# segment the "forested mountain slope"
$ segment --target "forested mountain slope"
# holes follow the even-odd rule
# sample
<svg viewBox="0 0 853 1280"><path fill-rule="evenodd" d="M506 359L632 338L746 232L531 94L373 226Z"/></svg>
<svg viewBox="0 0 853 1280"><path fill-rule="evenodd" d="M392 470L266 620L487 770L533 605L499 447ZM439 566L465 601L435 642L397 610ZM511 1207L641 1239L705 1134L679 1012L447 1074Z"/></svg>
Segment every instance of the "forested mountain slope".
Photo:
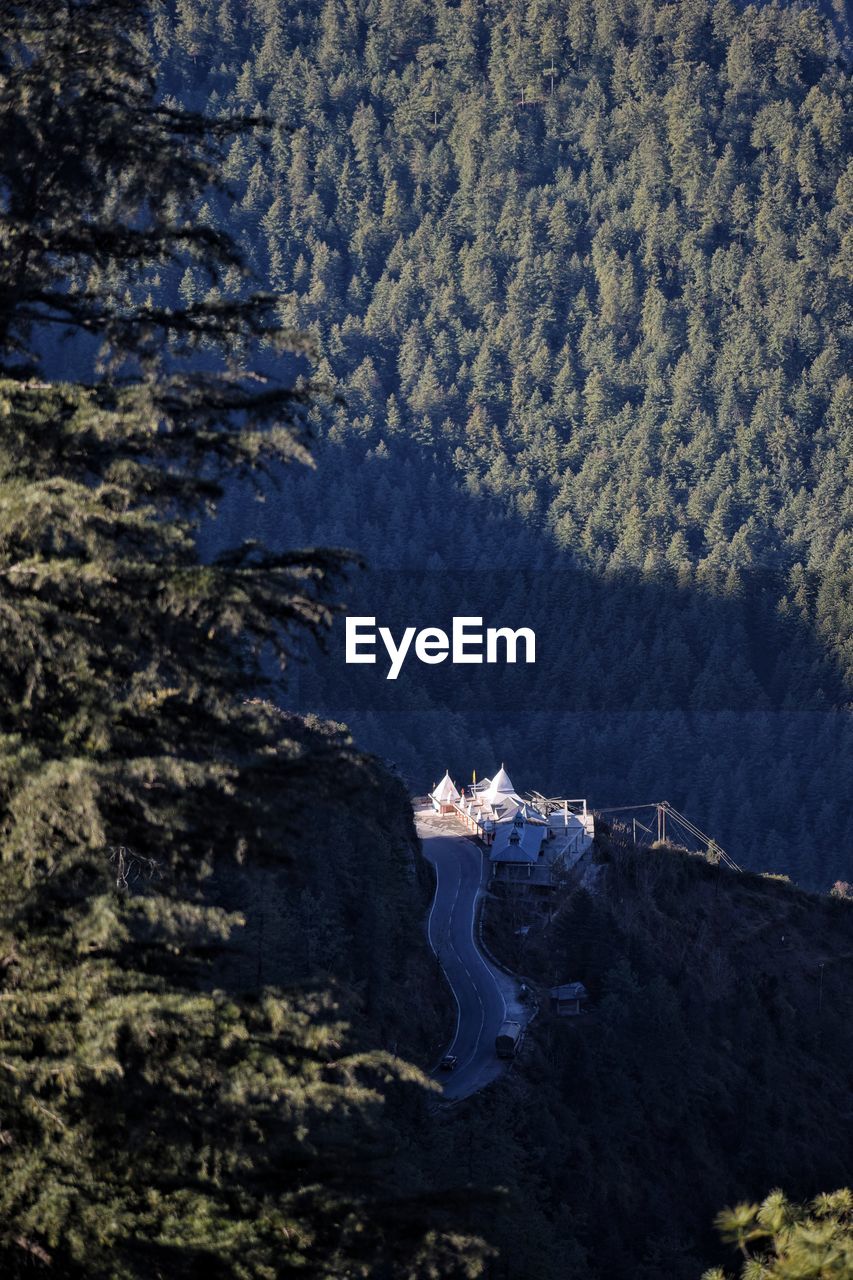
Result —
<svg viewBox="0 0 853 1280"><path fill-rule="evenodd" d="M853 1052L853 903L809 894L783 882L734 873L668 849L636 851L623 833L602 852L596 891L569 890L545 907L510 894L487 908L487 938L499 957L545 987L581 978L591 990L590 1010L579 1018L556 1017L546 997L529 1031L520 1077L490 1098L484 1095L448 1140L464 1160L467 1127L477 1132L481 1165L497 1179L504 1169L521 1211L531 1212L524 1248L535 1265L514 1274L571 1277L591 1274L645 1280L689 1280L721 1253L709 1228L713 1203L760 1200L763 1187L796 1187L798 1196L849 1183L853 1117L849 1106ZM581 1253L566 1249L561 1268L549 1239L561 1231L589 1253L589 1271ZM501 1220L497 1238L512 1255L512 1234ZM532 1209L528 1179L539 1187Z"/></svg>
<svg viewBox="0 0 853 1280"><path fill-rule="evenodd" d="M256 126L240 119L221 128L155 101L155 76L142 48L152 12L145 0L50 0L0 6L0 987L0 1273L8 1280L38 1276L78 1280L249 1280L289 1275L472 1275L485 1246L460 1235L451 1186L439 1207L408 1132L431 1093L423 1072L449 1019L422 926L431 886L417 859L411 811L404 785L354 746L341 728L285 713L262 697L261 650L287 664L292 638L319 634L331 617L339 557L326 551L274 554L254 542L201 562L197 526L230 480L306 458L306 436L287 376L272 386L253 377L258 340L282 357L300 344L280 329L269 293L249 289L239 303L157 311L111 289L115 280L192 258L216 278L242 262L233 240L192 222L192 203L215 184L222 138ZM106 357L94 367L82 342L64 354L74 380L50 382L58 330L94 337ZM213 359L199 378L197 337ZM215 358L241 343L243 362Z"/></svg>
<svg viewBox="0 0 853 1280"><path fill-rule="evenodd" d="M742 707L752 734L779 724L797 758L780 782L809 762L843 771L843 742L829 709L842 701L844 675L810 619L777 618L773 594L696 583L688 553L672 579L602 563L553 539L548 475L514 493L500 476L534 464L509 401L491 405L488 475L465 477L427 406L416 420L397 376L399 415L313 418L324 436L317 478L274 501L258 478L309 458L302 401L287 379L303 346L244 267L217 178L230 142L229 173L280 182L297 134L273 137L256 117L212 121L158 100L147 0L11 0L0 7L0 854L0 1271L11 1279L262 1280L293 1275L365 1277L692 1277L716 1253L704 1228L724 1201L787 1176L792 1195L805 1196L840 1173L849 1117L831 1091L850 1084L849 906L743 876L728 881L680 856L668 865L612 850L600 902L567 901L530 942L544 942L554 962L584 973L599 1004L581 1049L546 1023L516 1081L439 1120L424 1073L454 1017L423 929L431 885L417 853L406 786L334 725L280 710L266 668L308 657L334 615L342 558L328 549L287 550L288 533L350 529L373 502L368 551L417 535L430 573L366 578L361 593L382 592L391 620L406 605L447 608L447 566L455 583L486 550L506 608L541 600L565 636L563 660L530 685L519 669L503 693L516 713L517 750L555 773L565 768L562 723L577 715L589 764L611 726L610 784L647 743L625 735L646 716L687 775L698 743L735 776ZM448 731L442 717L464 686L414 682L410 694L427 714L412 721L328 668L305 666L302 702L353 707L386 754L409 742L413 775L436 746L486 753L501 732L491 689L480 687ZM239 27L237 5L211 11L208 52L225 32L220 91L210 92L191 4L179 12L185 57L162 13L156 41L185 59L170 88L194 75L200 103L218 109L264 56L275 66L312 48L311 19L272 4ZM367 32L331 9L331 59L348 60L340 40L366 36L355 74L375 76ZM393 182L382 166L344 184L371 218ZM648 681L650 651L668 661L667 635L681 628L679 678ZM362 303L382 285L386 243L367 239ZM555 477L569 479L577 410L558 427ZM381 14L381 24L468 21L474 10ZM762 1120L753 1133L725 1113L719 1080L741 1090L741 1114ZM262 274L274 275L247 204L242 227ZM674 1177L698 1165L701 1196L673 1196ZM812 755L795 740L805 703L815 707ZM229 509L199 547L199 528L228 490ZM356 81L386 129L392 100ZM829 776L809 799L811 853ZM626 605L634 601L633 650L625 663ZM508 243L495 288L507 286L515 249ZM471 93L500 105L499 77ZM239 539L267 523L272 544ZM467 244L462 201L453 252ZM299 233L313 259L321 253L307 226ZM780 1157L768 1137L777 1126L788 1142ZM777 956L780 926L797 950ZM580 270L592 251L577 228ZM462 327L482 329L473 302ZM659 1188L648 1169L673 1166ZM253 479L267 504L248 504ZM808 1004L821 965L817 1012Z"/></svg>
<svg viewBox="0 0 853 1280"><path fill-rule="evenodd" d="M353 585L352 607L393 620L440 625L442 609L540 626L539 666L475 690L447 669L407 671L388 702L378 668L353 686L340 652L302 682L301 703L349 720L367 744L397 762L418 788L440 767L489 769L505 754L534 786L588 793L597 804L672 798L752 866L775 866L823 886L845 872L853 831L842 799L853 760L847 705L853 676L850 323L851 224L850 105L842 13L806 5L549 3L248 3L181 0L157 28L156 47L175 95L210 110L263 108L288 126L267 155L238 137L225 164L235 201L205 206L204 215L238 233L261 275L288 296L284 318L315 335L319 375L345 399L314 418L322 443L319 470L261 506L234 491L225 527L291 544L321 540L354 546L386 574ZM204 273L191 270L158 283L185 300L205 295Z"/></svg>

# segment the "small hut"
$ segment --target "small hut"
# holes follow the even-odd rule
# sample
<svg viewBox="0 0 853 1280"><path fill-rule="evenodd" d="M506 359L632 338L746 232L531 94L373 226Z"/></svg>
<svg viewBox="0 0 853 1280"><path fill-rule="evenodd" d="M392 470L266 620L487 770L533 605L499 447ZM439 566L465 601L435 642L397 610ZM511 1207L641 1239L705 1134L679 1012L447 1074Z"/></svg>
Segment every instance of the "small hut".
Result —
<svg viewBox="0 0 853 1280"><path fill-rule="evenodd" d="M572 982L552 988L549 993L552 1011L558 1016L576 1016L582 1012L581 1006L589 999L587 990L582 982Z"/></svg>

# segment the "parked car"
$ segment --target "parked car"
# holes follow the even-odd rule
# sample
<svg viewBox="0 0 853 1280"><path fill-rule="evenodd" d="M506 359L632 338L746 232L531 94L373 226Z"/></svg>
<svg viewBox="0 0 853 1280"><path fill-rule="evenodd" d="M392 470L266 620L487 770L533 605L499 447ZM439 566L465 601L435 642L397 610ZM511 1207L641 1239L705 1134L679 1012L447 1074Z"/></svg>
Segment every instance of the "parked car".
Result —
<svg viewBox="0 0 853 1280"><path fill-rule="evenodd" d="M457 1063L457 1059L455 1055L448 1054L443 1057L439 1065L439 1069L443 1071L452 1071L455 1067Z"/></svg>

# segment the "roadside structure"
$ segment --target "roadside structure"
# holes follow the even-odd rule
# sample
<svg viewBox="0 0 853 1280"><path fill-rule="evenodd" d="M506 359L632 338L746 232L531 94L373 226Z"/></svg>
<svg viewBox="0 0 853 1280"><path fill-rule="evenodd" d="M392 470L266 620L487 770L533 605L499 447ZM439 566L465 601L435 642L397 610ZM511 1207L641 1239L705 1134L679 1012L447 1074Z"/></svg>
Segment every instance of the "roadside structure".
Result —
<svg viewBox="0 0 853 1280"><path fill-rule="evenodd" d="M442 780L434 788L430 795L430 800L434 810L438 813L453 813L460 799L460 794L451 779L447 770Z"/></svg>
<svg viewBox="0 0 853 1280"><path fill-rule="evenodd" d="M581 1005L589 999L587 990L582 982L571 982L550 989L549 993L552 1011L558 1016L578 1016L582 1011Z"/></svg>
<svg viewBox="0 0 853 1280"><path fill-rule="evenodd" d="M594 836L594 820L584 799L548 798L535 791L523 796L517 792L503 764L493 778L484 778L459 792L447 773L429 797L436 812L453 814L488 848L492 879L547 886L555 883L591 846Z"/></svg>

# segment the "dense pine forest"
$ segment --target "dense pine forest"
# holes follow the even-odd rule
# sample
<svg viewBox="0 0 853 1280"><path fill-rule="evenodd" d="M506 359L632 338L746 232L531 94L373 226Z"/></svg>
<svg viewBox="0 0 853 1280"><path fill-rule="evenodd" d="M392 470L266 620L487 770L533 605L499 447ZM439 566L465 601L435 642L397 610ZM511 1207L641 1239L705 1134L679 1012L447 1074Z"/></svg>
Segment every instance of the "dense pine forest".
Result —
<svg viewBox="0 0 853 1280"><path fill-rule="evenodd" d="M853 1272L853 906L849 894L851 848L851 497L849 33L843 6L525 0L521 3L244 0L0 0L0 1275L11 1280L455 1280L752 1280L846 1280ZM490 894L483 927L490 949L531 984L538 1009L509 1075L452 1109L429 1074L450 1041L455 1009L424 927L435 884L418 847L410 799L441 767L491 769L503 753L520 782L616 802L669 796L755 870L741 874L667 846L638 850L618 823L604 824L577 882L543 900ZM491 623L536 626L542 661L462 680L444 668L347 674L340 657L343 603L397 627L481 611ZM546 988L569 977L588 984L589 1014L568 1021L551 1013Z"/></svg>
<svg viewBox="0 0 853 1280"><path fill-rule="evenodd" d="M464 1237L410 1141L411 1120L432 1096L422 1067L445 1032L444 997L421 929L432 887L418 858L407 792L338 727L289 715L266 697L261 652L287 665L295 643L328 627L342 558L321 550L281 553L238 543L202 564L195 544L199 523L232 480L307 460L305 421L289 379L260 380L258 344L286 370L301 342L281 327L269 291L249 288L239 301L163 309L115 296L110 282L194 259L216 278L247 271L236 244L192 218L200 193L215 188L223 144L264 123L245 115L213 122L159 102L154 71L142 51L152 11L138 0L0 6L0 1032L0 1274L68 1280L257 1280L282 1275L465 1274L487 1251L480 1236ZM56 381L57 334L71 335L70 380Z"/></svg>
<svg viewBox="0 0 853 1280"><path fill-rule="evenodd" d="M507 892L487 913L489 945L503 961L546 989L570 975L584 978L593 999L592 1011L580 1019L555 1017L544 999L517 1075L491 1097L484 1094L446 1138L463 1163L468 1140L495 1182L506 1182L523 1223L515 1215L494 1225L502 1256L512 1258L516 1239L528 1265L496 1270L497 1276L618 1277L646 1280L693 1280L716 1252L711 1205L755 1200L769 1187L795 1188L799 1197L850 1182L853 1117L848 1104L852 1089L853 1024L849 985L853 964L853 914L848 901L803 893L783 881L733 873L675 851L637 853L623 834L602 839L596 892L576 888L544 905ZM786 1278L848 1276L845 1266L779 1272Z"/></svg>
<svg viewBox="0 0 853 1280"><path fill-rule="evenodd" d="M283 293L282 320L314 338L316 376L338 400L314 412L318 467L259 504L235 488L213 539L239 532L282 546L324 542L357 548L371 567L348 591L351 608L392 623L437 624L454 612L538 627L537 671L473 684L448 670L408 672L388 696L380 677L354 683L338 648L325 668L314 665L288 697L346 720L421 791L448 764L462 777L506 758L531 785L588 795L599 806L670 798L746 863L825 888L848 870L853 831L845 797L853 759L848 706L853 675L850 324L851 223L850 104L844 7L692 3L395 3L180 0L155 29L155 50L176 100L212 111L266 111L287 126L267 153L252 136L234 139L223 168L232 197L206 202L200 214L235 234L261 277ZM208 296L205 273L192 267L158 282L184 300Z"/></svg>

